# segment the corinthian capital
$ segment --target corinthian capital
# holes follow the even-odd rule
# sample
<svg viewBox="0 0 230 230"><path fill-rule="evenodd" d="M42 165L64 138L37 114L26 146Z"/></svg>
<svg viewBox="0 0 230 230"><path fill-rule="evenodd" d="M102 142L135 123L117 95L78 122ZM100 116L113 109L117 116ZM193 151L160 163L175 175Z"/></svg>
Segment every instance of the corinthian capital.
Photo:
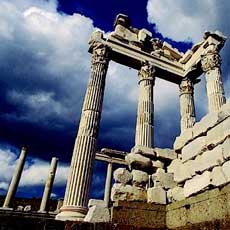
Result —
<svg viewBox="0 0 230 230"><path fill-rule="evenodd" d="M216 68L220 68L221 64L221 58L219 54L218 49L215 47L214 47L210 49L203 55L202 56L201 63L203 71L206 72L207 72Z"/></svg>
<svg viewBox="0 0 230 230"><path fill-rule="evenodd" d="M96 41L91 44L92 52L92 60L91 58L92 65L98 63L106 64L107 63L109 58L108 57L108 47L102 43L97 41Z"/></svg>
<svg viewBox="0 0 230 230"><path fill-rule="evenodd" d="M148 63L145 63L141 68L138 73L138 75L140 78L139 82L145 80L150 80L154 81L155 79L155 67L152 65Z"/></svg>
<svg viewBox="0 0 230 230"><path fill-rule="evenodd" d="M194 88L194 84L191 79L187 78L186 78L182 80L179 86L180 91L180 95L185 94L193 94Z"/></svg>

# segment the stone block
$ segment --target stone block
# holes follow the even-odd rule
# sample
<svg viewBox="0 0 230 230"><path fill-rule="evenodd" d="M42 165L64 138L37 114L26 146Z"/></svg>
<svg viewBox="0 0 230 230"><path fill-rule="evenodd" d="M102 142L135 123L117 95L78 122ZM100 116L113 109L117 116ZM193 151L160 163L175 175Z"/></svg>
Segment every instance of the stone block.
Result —
<svg viewBox="0 0 230 230"><path fill-rule="evenodd" d="M122 201L120 200L127 201L142 201L146 202L147 200L147 194L145 189L139 187L128 185L124 185L116 183L115 183L112 188L111 195L111 200L114 201Z"/></svg>
<svg viewBox="0 0 230 230"><path fill-rule="evenodd" d="M222 146L223 156L225 160L229 160L230 158L230 138L227 138L224 142Z"/></svg>
<svg viewBox="0 0 230 230"><path fill-rule="evenodd" d="M185 198L184 194L184 190L183 187L182 187L177 186L167 191L167 197L169 202L178 201L184 200Z"/></svg>
<svg viewBox="0 0 230 230"><path fill-rule="evenodd" d="M164 168L164 163L163 162L159 160L154 160L156 161L152 161L152 165L153 171L155 171L159 168Z"/></svg>
<svg viewBox="0 0 230 230"><path fill-rule="evenodd" d="M20 205L16 207L16 211L21 211L21 213L24 209L24 207Z"/></svg>
<svg viewBox="0 0 230 230"><path fill-rule="evenodd" d="M138 170L132 170L132 172L131 172L133 177L132 182L133 185L139 187L145 188L148 182L149 178L148 174L145 172Z"/></svg>
<svg viewBox="0 0 230 230"><path fill-rule="evenodd" d="M211 173L211 184L217 187L223 185L227 183L227 180L223 170L221 166L217 166L219 167L214 167Z"/></svg>
<svg viewBox="0 0 230 230"><path fill-rule="evenodd" d="M147 172L151 171L153 169L152 166L152 162L149 158L145 157L140 154L136 153L132 153L128 154L125 158L125 159L128 164L130 168L131 169L135 169Z"/></svg>
<svg viewBox="0 0 230 230"><path fill-rule="evenodd" d="M156 154L157 158L163 159L166 160L173 160L177 158L177 153L172 149L167 148L163 149L159 148L154 148L154 150Z"/></svg>
<svg viewBox="0 0 230 230"><path fill-rule="evenodd" d="M205 151L207 149L206 142L206 137L198 137L198 138L194 140L185 146L182 150L182 162L184 162L188 160L193 159L198 155Z"/></svg>
<svg viewBox="0 0 230 230"><path fill-rule="evenodd" d="M229 117L219 124L208 131L207 136L206 143L208 148L213 148L224 141L226 138L230 136L230 117Z"/></svg>
<svg viewBox="0 0 230 230"><path fill-rule="evenodd" d="M89 208L93 206L104 207L106 207L105 201L103 200L94 199L90 199L88 203L88 206Z"/></svg>
<svg viewBox="0 0 230 230"><path fill-rule="evenodd" d="M224 163L222 167L223 172L228 183L229 181L230 183L230 161L228 161Z"/></svg>
<svg viewBox="0 0 230 230"><path fill-rule="evenodd" d="M161 186L157 186L157 187L148 188L147 191L147 202L149 203L162 204L166 204L166 192Z"/></svg>
<svg viewBox="0 0 230 230"><path fill-rule="evenodd" d="M220 111L216 112L213 112L208 114L202 118L200 122L198 122L194 125L193 130L194 137L205 135L206 135L208 130L215 126L225 119L228 115L227 114Z"/></svg>
<svg viewBox="0 0 230 230"><path fill-rule="evenodd" d="M156 154L153 148L149 148L144 146L136 145L138 146L133 147L131 151L132 153L144 155L148 155L148 157L155 157L156 155Z"/></svg>
<svg viewBox="0 0 230 230"><path fill-rule="evenodd" d="M211 172L207 171L206 170L203 174L194 176L192 179L186 181L184 187L184 194L186 198L203 190L208 187L211 183Z"/></svg>
<svg viewBox="0 0 230 230"><path fill-rule="evenodd" d="M174 149L178 154L184 146L192 140L193 140L193 130L194 129L190 128L188 129L187 129L182 133L181 134L179 137L177 137L174 143Z"/></svg>
<svg viewBox="0 0 230 230"><path fill-rule="evenodd" d="M108 208L95 205L96 206L91 206L88 211L87 214L84 219L85 222L96 223L106 222L110 222L110 213Z"/></svg>
<svg viewBox="0 0 230 230"><path fill-rule="evenodd" d="M154 181L159 182L159 183L163 188L167 190L168 189L172 188L176 186L176 183L173 178L173 174L171 173L165 173L165 170L163 169L157 169L156 173L152 175L153 182Z"/></svg>
<svg viewBox="0 0 230 230"><path fill-rule="evenodd" d="M223 146L219 145L213 149L209 151L204 152L201 156L201 164L199 168L200 170L200 172L211 169L215 166L219 166L223 164L224 162L224 160L222 152L222 147Z"/></svg>
<svg viewBox="0 0 230 230"><path fill-rule="evenodd" d="M177 168L180 163L181 165L181 160L180 159L176 159L171 162L171 163L167 168L167 172L170 173L174 173Z"/></svg>
<svg viewBox="0 0 230 230"><path fill-rule="evenodd" d="M31 212L32 210L32 209L31 205L28 205L24 207L24 212Z"/></svg>
<svg viewBox="0 0 230 230"><path fill-rule="evenodd" d="M132 180L132 175L127 169L123 168L119 168L115 170L113 174L114 174L114 179L116 183L121 183L125 185L126 184L130 181Z"/></svg>

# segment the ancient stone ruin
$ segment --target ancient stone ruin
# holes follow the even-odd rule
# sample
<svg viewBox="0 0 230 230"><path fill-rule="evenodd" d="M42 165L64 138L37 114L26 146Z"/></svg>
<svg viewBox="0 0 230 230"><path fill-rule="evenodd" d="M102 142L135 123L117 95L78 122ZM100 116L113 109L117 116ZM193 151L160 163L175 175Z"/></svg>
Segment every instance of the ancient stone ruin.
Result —
<svg viewBox="0 0 230 230"><path fill-rule="evenodd" d="M230 102L226 102L221 74L221 59L219 54L225 43L226 37L218 31L212 32L205 32L202 41L196 44L184 54L180 52L169 44L153 37L151 33L145 29L137 29L132 27L129 17L120 13L116 18L114 26L114 31L106 35L99 31L93 32L89 42L89 51L92 55L91 66L91 71L83 105L79 128L75 143L63 205L56 216L56 220L67 221L75 221L116 223L142 227L169 229L191 225L195 228L196 224L222 220L230 215L230 205L227 201L230 195L230 121ZM108 149L103 149L96 153L96 148L102 109L106 76L110 60L137 70L139 79L139 97L137 113L135 144L129 153ZM176 138L173 149L163 149L155 147L153 138L154 130L154 103L153 99L154 89L154 82L157 77L178 85L178 94L180 102L181 128L180 136ZM93 164L94 160L108 161L104 200L89 200ZM198 122L196 120L194 98L194 85L200 82L199 76L205 74L209 113ZM47 192L45 192L39 212L46 210ZM115 182L111 188L113 162L122 166L113 172ZM7 197L4 206L8 208L9 200Z"/></svg>

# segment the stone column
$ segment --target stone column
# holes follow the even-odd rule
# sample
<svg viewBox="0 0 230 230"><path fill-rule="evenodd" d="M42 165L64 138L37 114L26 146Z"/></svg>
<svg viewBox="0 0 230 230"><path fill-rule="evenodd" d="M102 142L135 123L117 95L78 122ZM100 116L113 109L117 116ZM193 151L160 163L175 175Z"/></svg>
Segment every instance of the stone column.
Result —
<svg viewBox="0 0 230 230"><path fill-rule="evenodd" d="M214 45L210 45L207 52L202 56L201 65L202 63L202 68L205 73L206 77L206 85L208 100L209 112L211 112L218 111L222 105L226 103L226 97L225 99L223 84L221 74L221 60L217 47Z"/></svg>
<svg viewBox="0 0 230 230"><path fill-rule="evenodd" d="M104 197L104 201L106 205L106 207L109 207L110 195L111 191L111 187L112 173L112 164L110 161L107 166L107 170L106 181L105 186Z"/></svg>
<svg viewBox="0 0 230 230"><path fill-rule="evenodd" d="M186 78L182 80L179 86L180 92L180 106L181 124L181 133L185 131L187 129L193 127L193 126L195 123L195 116L194 97L194 84L191 80L191 79Z"/></svg>
<svg viewBox="0 0 230 230"><path fill-rule="evenodd" d="M51 164L49 174L47 179L46 182L40 207L39 212L47 212L49 211L47 206L50 198L51 193L54 180L56 172L58 160L56 157L53 157L51 161Z"/></svg>
<svg viewBox="0 0 230 230"><path fill-rule="evenodd" d="M17 189L21 176L25 162L27 153L27 151L26 147L22 147L19 159L18 160L15 171L13 176L9 187L8 190L3 206L3 208L9 208L15 196Z"/></svg>
<svg viewBox="0 0 230 230"><path fill-rule="evenodd" d="M93 163L95 157L98 132L101 116L102 107L105 84L106 75L109 61L108 56L108 48L100 42L94 42L91 44L92 54L92 61L91 72L82 110L78 133L76 138L67 184L63 207L59 210L61 211L56 217L56 219L63 220L83 220L87 212L87 208L92 175Z"/></svg>
<svg viewBox="0 0 230 230"><path fill-rule="evenodd" d="M155 70L154 66L150 65L149 63L145 63L141 68L139 72L138 71L139 81L139 99L138 103L137 120L136 127L135 146L142 146L152 148L153 146L153 112L154 108L153 101L153 88L155 81Z"/></svg>

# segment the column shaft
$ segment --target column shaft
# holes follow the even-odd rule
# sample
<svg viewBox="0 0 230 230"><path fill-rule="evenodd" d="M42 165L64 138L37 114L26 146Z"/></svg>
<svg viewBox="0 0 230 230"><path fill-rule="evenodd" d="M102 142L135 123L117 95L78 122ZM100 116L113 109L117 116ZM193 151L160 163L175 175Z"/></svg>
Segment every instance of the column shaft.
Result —
<svg viewBox="0 0 230 230"><path fill-rule="evenodd" d="M40 207L39 212L45 212L49 211L47 206L49 201L52 189L55 176L57 167L58 159L55 157L53 157L51 161L51 164L49 174L47 179L46 182Z"/></svg>
<svg viewBox="0 0 230 230"><path fill-rule="evenodd" d="M21 176L25 162L27 153L27 149L24 147L22 147L19 159L18 160L15 171L13 176L9 187L8 190L3 206L5 208L9 208L12 203L13 200L15 196L17 189Z"/></svg>
<svg viewBox="0 0 230 230"><path fill-rule="evenodd" d="M180 106L181 124L181 133L185 131L187 129L193 127L193 126L195 123L195 116L194 97L194 85L192 81L189 79L187 78L182 80L179 86L180 90Z"/></svg>
<svg viewBox="0 0 230 230"><path fill-rule="evenodd" d="M217 49L214 45L211 49L209 49L205 55L203 55L201 62L204 73L205 71L206 79L206 85L208 100L209 112L211 112L218 111L222 105L226 103L226 100L223 85L221 74L221 59Z"/></svg>
<svg viewBox="0 0 230 230"><path fill-rule="evenodd" d="M106 206L109 207L110 195L111 191L111 187L112 173L112 164L113 163L109 162L107 168L106 182L105 184L104 199Z"/></svg>
<svg viewBox="0 0 230 230"><path fill-rule="evenodd" d="M138 104L137 119L136 128L135 145L138 146L153 147L153 112L154 108L153 101L153 88L155 79L154 75L155 71L154 67L148 64L146 64L141 67L141 69L138 74L139 76L139 99Z"/></svg>
<svg viewBox="0 0 230 230"><path fill-rule="evenodd" d="M109 62L107 48L102 44L96 41L93 45L92 64L90 77L84 101L80 122L78 132L75 143L70 169L65 195L63 207L62 206L61 211L56 217L56 219L65 220L83 220L87 212L87 208L91 183L93 163L95 156L96 148L96 144L101 115L104 91L106 74Z"/></svg>

